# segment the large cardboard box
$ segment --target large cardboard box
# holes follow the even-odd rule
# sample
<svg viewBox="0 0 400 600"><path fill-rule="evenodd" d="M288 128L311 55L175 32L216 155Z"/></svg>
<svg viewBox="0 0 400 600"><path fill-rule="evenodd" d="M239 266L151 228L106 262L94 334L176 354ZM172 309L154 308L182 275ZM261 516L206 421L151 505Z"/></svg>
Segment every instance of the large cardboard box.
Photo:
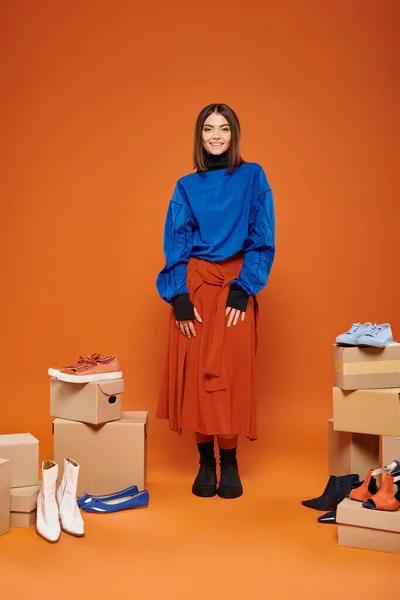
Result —
<svg viewBox="0 0 400 600"><path fill-rule="evenodd" d="M0 536L8 532L10 525L10 495L11 473L11 464L9 460L0 458Z"/></svg>
<svg viewBox="0 0 400 600"><path fill-rule="evenodd" d="M55 378L50 378L50 412L51 416L92 424L101 424L121 419L121 395L124 390L124 380L122 379L81 384L65 382L60 381Z"/></svg>
<svg viewBox="0 0 400 600"><path fill-rule="evenodd" d="M15 528L24 528L28 529L29 528L36 523L36 510L29 513L17 512L11 512L10 517L10 527Z"/></svg>
<svg viewBox="0 0 400 600"><path fill-rule="evenodd" d="M334 344L333 348L334 370L334 384L344 390L371 389L393 388L400 387L400 344L394 343L382 349L357 347L341 347Z"/></svg>
<svg viewBox="0 0 400 600"><path fill-rule="evenodd" d="M53 423L54 443L54 459L60 466L66 456L72 458L80 464L80 472L78 486L78 496L85 490L92 494L108 494L136 484L141 489L146 488L146 463L147 433L148 411L137 412L123 412L121 420L107 423L103 425L90 425L70 420L55 419ZM61 479L62 472L58 475Z"/></svg>
<svg viewBox="0 0 400 600"><path fill-rule="evenodd" d="M387 465L391 463L395 460L400 461L400 437L394 437L382 436L382 464Z"/></svg>
<svg viewBox="0 0 400 600"><path fill-rule="evenodd" d="M380 439L378 435L359 434L339 431L335 431L333 425L333 419L329 419L328 425L329 465L329 475L340 476L354 473L359 474L361 479L364 479L366 474L370 468L374 469L379 467Z"/></svg>
<svg viewBox="0 0 400 600"><path fill-rule="evenodd" d="M37 505L37 497L40 489L40 485L36 486L31 486L27 487L15 488L11 489L11 506L10 508L11 512L26 513L30 513L36 509Z"/></svg>
<svg viewBox="0 0 400 600"><path fill-rule="evenodd" d="M34 436L29 433L18 434L0 435L0 458L5 458L11 460L11 488L38 485L38 480L39 442Z"/></svg>
<svg viewBox="0 0 400 600"><path fill-rule="evenodd" d="M342 546L354 548L386 552L391 553L400 553L400 534L398 533L352 526L346 525L338 525L338 544Z"/></svg>
<svg viewBox="0 0 400 600"><path fill-rule="evenodd" d="M350 525L364 528L375 529L393 532L400 534L400 509L396 511L390 511L372 510L364 508L361 502L358 502L349 498L345 498L338 506L336 519L337 523L345 525Z"/></svg>
<svg viewBox="0 0 400 600"><path fill-rule="evenodd" d="M396 553L400 553L400 509L396 511L381 511L364 509L362 503L346 498L338 505L336 520L339 525L338 530L338 541L339 545L351 547Z"/></svg>
<svg viewBox="0 0 400 600"><path fill-rule="evenodd" d="M400 388L376 390L366 390L344 391L337 387L333 387L333 414L334 430L370 434L392 436L400 436Z"/></svg>

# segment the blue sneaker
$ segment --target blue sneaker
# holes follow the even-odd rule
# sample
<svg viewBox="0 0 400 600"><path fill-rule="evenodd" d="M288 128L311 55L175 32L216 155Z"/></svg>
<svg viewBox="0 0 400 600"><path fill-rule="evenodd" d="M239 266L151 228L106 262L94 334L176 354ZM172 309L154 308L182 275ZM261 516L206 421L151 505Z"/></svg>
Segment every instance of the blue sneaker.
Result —
<svg viewBox="0 0 400 600"><path fill-rule="evenodd" d="M82 496L77 499L77 503L79 508L83 508L87 504L95 498L105 501L111 499L121 498L127 496L133 495L138 493L139 491L137 486L132 486L120 491L113 494L103 495L98 495L90 494L85 491Z"/></svg>
<svg viewBox="0 0 400 600"><path fill-rule="evenodd" d="M131 509L147 507L149 502L149 494L147 490L139 492L131 495L132 496L116 497L110 497L106 500L94 496L90 502L81 507L85 512L99 513L112 513Z"/></svg>
<svg viewBox="0 0 400 600"><path fill-rule="evenodd" d="M393 343L393 337L390 325L389 323L378 325L374 325L372 329L363 335L359 339L359 345L379 348L383 348L392 343Z"/></svg>
<svg viewBox="0 0 400 600"><path fill-rule="evenodd" d="M350 329L346 332L337 336L336 341L336 345L351 346L355 346L359 345L359 341L360 337L366 334L371 330L373 326L371 322L367 322L363 324L359 323L354 323Z"/></svg>

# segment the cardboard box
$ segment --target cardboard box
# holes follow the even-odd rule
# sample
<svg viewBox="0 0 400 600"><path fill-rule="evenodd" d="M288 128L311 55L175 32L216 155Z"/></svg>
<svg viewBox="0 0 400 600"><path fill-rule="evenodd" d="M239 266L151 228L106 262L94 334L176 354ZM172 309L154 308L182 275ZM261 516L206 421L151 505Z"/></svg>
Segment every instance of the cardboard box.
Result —
<svg viewBox="0 0 400 600"><path fill-rule="evenodd" d="M11 473L11 464L9 460L0 458L0 536L8 532L10 524L10 495Z"/></svg>
<svg viewBox="0 0 400 600"><path fill-rule="evenodd" d="M337 387L333 387L333 414L334 430L370 434L390 436L400 436L400 388L376 390L368 390L344 391Z"/></svg>
<svg viewBox="0 0 400 600"><path fill-rule="evenodd" d="M392 532L358 527L346 525L338 525L338 541L339 545L348 547L378 551L393 553L400 553L400 534ZM374 512L372 511L366 511L367 512Z"/></svg>
<svg viewBox="0 0 400 600"><path fill-rule="evenodd" d="M90 425L70 420L55 419L53 423L54 443L54 461L62 466L64 457L71 457L80 464L80 470L78 486L78 496L85 490L92 494L108 494L136 484L142 490L146 485L146 465L147 429L148 414L147 410L138 412L123 412L121 420L108 423L104 425ZM62 478L62 468L58 478Z"/></svg>
<svg viewBox="0 0 400 600"><path fill-rule="evenodd" d="M10 527L15 528L29 528L36 523L36 510L29 513L17 512L11 512L10 517Z"/></svg>
<svg viewBox="0 0 400 600"><path fill-rule="evenodd" d="M400 534L400 509L396 511L392 511L370 510L363 507L361 502L358 502L349 498L345 498L338 506L336 520L339 524L356 526L361 528L376 529Z"/></svg>
<svg viewBox="0 0 400 600"><path fill-rule="evenodd" d="M394 437L382 436L382 465L387 465L396 460L400 461L400 437Z"/></svg>
<svg viewBox="0 0 400 600"><path fill-rule="evenodd" d="M34 436L29 433L18 434L0 435L0 458L5 458L11 460L11 488L38 485L38 480L39 442Z"/></svg>
<svg viewBox="0 0 400 600"><path fill-rule="evenodd" d="M334 431L332 418L328 422L329 467L329 475L341 476L354 473L359 474L362 480L370 468L374 469L380 466L379 461L380 439L378 435L359 434L339 431Z"/></svg>
<svg viewBox="0 0 400 600"><path fill-rule="evenodd" d="M40 485L36 486L31 486L27 487L15 488L11 489L11 505L10 509L12 513L13 512L30 513L36 509L37 503L37 497L40 489Z"/></svg>
<svg viewBox="0 0 400 600"><path fill-rule="evenodd" d="M55 378L50 378L50 412L51 416L92 424L101 424L121 419L121 395L124 390L124 379L88 383L84 384L70 383L60 381Z"/></svg>
<svg viewBox="0 0 400 600"><path fill-rule="evenodd" d="M334 384L344 390L371 389L376 389L400 387L400 344L394 343L382 349L355 347L341 347L334 344L333 348L334 370Z"/></svg>

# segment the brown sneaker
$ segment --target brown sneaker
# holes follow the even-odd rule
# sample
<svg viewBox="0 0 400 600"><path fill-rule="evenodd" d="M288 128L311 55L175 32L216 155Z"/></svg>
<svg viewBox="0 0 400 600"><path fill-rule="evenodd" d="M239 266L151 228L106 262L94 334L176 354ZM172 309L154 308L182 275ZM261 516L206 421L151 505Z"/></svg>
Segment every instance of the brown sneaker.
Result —
<svg viewBox="0 0 400 600"><path fill-rule="evenodd" d="M55 377L57 378L61 371L64 370L69 369L73 369L78 365L84 363L86 359L82 356L79 356L79 357L75 363L55 368L49 368L48 371L48 375L51 377ZM96 361L101 358L99 353L92 353L89 358Z"/></svg>
<svg viewBox="0 0 400 600"><path fill-rule="evenodd" d="M116 356L108 356L97 360L87 357L84 361L71 367L72 368L61 369L57 377L60 380L65 382L80 383L86 383L96 381L119 379L123 376L119 361Z"/></svg>

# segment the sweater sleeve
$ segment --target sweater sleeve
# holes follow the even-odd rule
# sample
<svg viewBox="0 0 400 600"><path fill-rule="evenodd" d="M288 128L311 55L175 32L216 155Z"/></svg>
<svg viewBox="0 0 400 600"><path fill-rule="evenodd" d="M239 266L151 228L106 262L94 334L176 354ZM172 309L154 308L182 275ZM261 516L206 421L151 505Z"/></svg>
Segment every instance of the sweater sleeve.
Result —
<svg viewBox="0 0 400 600"><path fill-rule="evenodd" d="M193 242L193 234L196 224L189 205L186 194L182 185L178 182L175 187L167 212L164 230L164 246L165 266L158 275L156 285L160 297L167 302L172 305L174 297L183 294L189 294L186 282L186 276L187 266L191 253Z"/></svg>
<svg viewBox="0 0 400 600"><path fill-rule="evenodd" d="M239 277L232 281L231 285L237 284L250 295L255 295L265 287L271 271L275 256L275 226L274 205L272 191L262 168L260 167L256 175L253 189L250 212L248 236L244 244L244 259Z"/></svg>

